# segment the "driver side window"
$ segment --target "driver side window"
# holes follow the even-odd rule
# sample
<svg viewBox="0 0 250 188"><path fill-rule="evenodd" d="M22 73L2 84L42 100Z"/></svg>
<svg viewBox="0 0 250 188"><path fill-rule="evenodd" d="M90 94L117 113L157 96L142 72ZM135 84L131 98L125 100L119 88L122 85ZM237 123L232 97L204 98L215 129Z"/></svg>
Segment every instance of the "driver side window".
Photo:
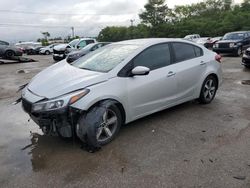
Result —
<svg viewBox="0 0 250 188"><path fill-rule="evenodd" d="M133 67L139 66L143 66L147 67L151 70L153 70L164 67L171 64L170 52L169 45L167 44L159 44L148 48L141 53L136 57L134 58L133 63Z"/></svg>
<svg viewBox="0 0 250 188"><path fill-rule="evenodd" d="M78 48L82 48L86 46L86 44L87 46L86 41L81 41L77 46Z"/></svg>

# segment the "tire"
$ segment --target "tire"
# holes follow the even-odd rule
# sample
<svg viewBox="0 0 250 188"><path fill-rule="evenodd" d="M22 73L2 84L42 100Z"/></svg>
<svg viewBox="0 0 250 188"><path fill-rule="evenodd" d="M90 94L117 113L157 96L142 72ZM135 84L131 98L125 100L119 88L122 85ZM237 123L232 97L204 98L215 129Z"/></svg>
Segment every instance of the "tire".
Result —
<svg viewBox="0 0 250 188"><path fill-rule="evenodd" d="M247 68L250 69L250 65L244 65L246 69Z"/></svg>
<svg viewBox="0 0 250 188"><path fill-rule="evenodd" d="M102 103L98 105L95 106L91 109L85 114L80 117L77 125L76 128L77 135L80 139L81 140L89 146L87 147L96 148L101 148L99 147L109 143L115 138L119 131L122 124L122 118L121 113L119 109L115 104L111 102L112 103Z"/></svg>
<svg viewBox="0 0 250 188"><path fill-rule="evenodd" d="M242 52L242 47L239 47L236 52L236 56L240 56L239 57L242 55L243 51Z"/></svg>
<svg viewBox="0 0 250 188"><path fill-rule="evenodd" d="M48 51L49 50L45 51L45 55L49 55L51 53Z"/></svg>
<svg viewBox="0 0 250 188"><path fill-rule="evenodd" d="M5 53L5 57L8 58L8 59L13 57L14 55L15 57L15 52L11 50L7 50Z"/></svg>
<svg viewBox="0 0 250 188"><path fill-rule="evenodd" d="M215 96L218 88L217 78L216 80L215 76L209 75L205 80L202 85L201 91L200 94L198 101L202 104L207 104L211 103Z"/></svg>

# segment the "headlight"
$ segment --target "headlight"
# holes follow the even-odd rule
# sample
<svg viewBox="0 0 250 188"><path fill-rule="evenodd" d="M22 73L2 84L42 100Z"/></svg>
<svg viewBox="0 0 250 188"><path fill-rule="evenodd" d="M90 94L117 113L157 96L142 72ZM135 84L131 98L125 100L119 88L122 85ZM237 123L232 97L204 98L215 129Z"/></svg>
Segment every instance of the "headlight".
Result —
<svg viewBox="0 0 250 188"><path fill-rule="evenodd" d="M34 104L32 110L35 111L47 111L61 108L63 106L64 102L63 100L56 100L58 101L54 101L45 103L40 103Z"/></svg>
<svg viewBox="0 0 250 188"><path fill-rule="evenodd" d="M214 43L214 48L218 48L219 46L220 45L216 43L215 45Z"/></svg>
<svg viewBox="0 0 250 188"><path fill-rule="evenodd" d="M90 90L89 89L85 89L83 90L75 91L71 93L66 94L61 96L56 99L44 102L37 103L33 104L32 109L33 112L47 111L60 109L66 107L68 106L66 105L70 105L76 102L87 94L88 94Z"/></svg>
<svg viewBox="0 0 250 188"><path fill-rule="evenodd" d="M235 46L235 43L230 43L229 46L231 48Z"/></svg>

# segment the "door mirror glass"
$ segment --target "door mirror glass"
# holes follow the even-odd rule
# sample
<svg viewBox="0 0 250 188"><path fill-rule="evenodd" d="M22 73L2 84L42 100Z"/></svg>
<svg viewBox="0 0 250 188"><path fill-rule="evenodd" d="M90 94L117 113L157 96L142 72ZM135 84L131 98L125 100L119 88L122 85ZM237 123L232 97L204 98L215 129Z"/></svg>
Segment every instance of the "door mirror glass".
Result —
<svg viewBox="0 0 250 188"><path fill-rule="evenodd" d="M133 67L132 71L131 71L133 76L138 75L145 75L149 74L150 70L148 67L140 66L138 66L134 68Z"/></svg>

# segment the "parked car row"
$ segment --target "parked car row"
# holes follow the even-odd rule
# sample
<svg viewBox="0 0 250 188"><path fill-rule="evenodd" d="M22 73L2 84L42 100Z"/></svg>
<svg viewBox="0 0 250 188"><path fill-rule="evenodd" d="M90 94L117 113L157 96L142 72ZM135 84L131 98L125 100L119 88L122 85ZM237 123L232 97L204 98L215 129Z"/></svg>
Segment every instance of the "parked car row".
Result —
<svg viewBox="0 0 250 188"><path fill-rule="evenodd" d="M183 39L190 40L196 43L204 46L209 49L211 49L215 52L219 54L223 53L227 53L239 56L243 55L242 59L242 63L245 67L250 68L250 31L236 31L238 32L233 32L227 33L222 37L216 37L212 38L208 37L200 37L198 34L188 35Z"/></svg>

